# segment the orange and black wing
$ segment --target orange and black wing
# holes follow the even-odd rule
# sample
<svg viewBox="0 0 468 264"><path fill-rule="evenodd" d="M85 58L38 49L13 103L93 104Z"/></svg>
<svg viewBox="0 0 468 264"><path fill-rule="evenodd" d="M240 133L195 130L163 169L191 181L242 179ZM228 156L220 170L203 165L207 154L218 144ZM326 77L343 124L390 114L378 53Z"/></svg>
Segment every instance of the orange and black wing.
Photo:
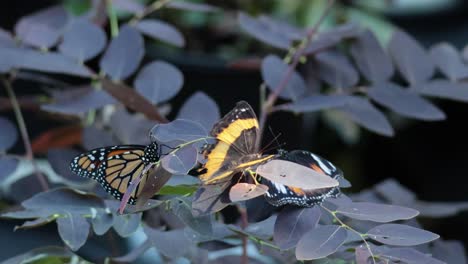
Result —
<svg viewBox="0 0 468 264"><path fill-rule="evenodd" d="M259 130L259 125L255 113L249 104L244 101L237 103L236 107L227 114L218 122L214 126L210 133L216 140L216 143L207 146L204 151L204 155L207 161L203 167L203 171L199 178L205 183L213 183L221 181L228 178L234 171L232 171L236 166L236 162L241 161L243 157L249 156L255 152L256 143Z"/></svg>
<svg viewBox="0 0 468 264"><path fill-rule="evenodd" d="M106 191L120 201L131 183L139 177L146 166L148 166L158 158L152 156L153 150L148 150L153 146L127 145L109 147L95 149L80 155L74 158L70 165L71 170L78 175L84 177L91 178L99 182ZM146 181L146 175L145 174L138 185L132 193L128 203L134 204Z"/></svg>
<svg viewBox="0 0 468 264"><path fill-rule="evenodd" d="M305 207L310 207L322 203L326 198L339 196L340 192L339 187L315 189L310 190L306 189L298 188L276 183L264 178L261 178L261 183L269 187L265 195L266 200L271 204L275 206L280 206L288 204ZM279 159L287 160L307 167L336 179L343 177L343 174L341 170L328 161L319 156L308 151L294 150L295 151L287 152L283 151L280 155Z"/></svg>

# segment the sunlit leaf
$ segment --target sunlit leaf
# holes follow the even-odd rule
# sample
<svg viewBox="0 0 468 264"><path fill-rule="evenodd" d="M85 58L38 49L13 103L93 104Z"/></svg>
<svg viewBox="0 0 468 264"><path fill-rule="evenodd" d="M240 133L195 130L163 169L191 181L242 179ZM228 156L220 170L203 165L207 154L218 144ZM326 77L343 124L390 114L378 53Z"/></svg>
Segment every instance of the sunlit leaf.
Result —
<svg viewBox="0 0 468 264"><path fill-rule="evenodd" d="M18 20L17 24L15 26L15 34L26 44L41 48L49 48L56 44L59 39L62 30L69 18L67 12L61 5L57 5L40 10L32 14L25 16Z"/></svg>
<svg viewBox="0 0 468 264"><path fill-rule="evenodd" d="M72 213L66 213L64 217L60 217L56 220L59 234L61 238L65 243L71 250L75 251L82 247L86 241L89 233L90 228L90 224L85 218L78 214Z"/></svg>
<svg viewBox="0 0 468 264"><path fill-rule="evenodd" d="M317 60L318 68L317 66L319 77L327 83L334 88L349 88L357 84L359 78L359 74L346 56L336 51L327 51L318 53L315 57L316 62Z"/></svg>
<svg viewBox="0 0 468 264"><path fill-rule="evenodd" d="M282 83L283 79L288 71L288 66L280 58L275 55L269 55L262 60L261 73L262 77L265 82L270 90L273 91L279 87ZM292 75L288 82L285 85L285 87L280 94L281 98L296 100L306 93L306 85L304 79L295 71L293 71Z"/></svg>
<svg viewBox="0 0 468 264"><path fill-rule="evenodd" d="M252 199L259 196L264 194L268 191L268 187L264 185L260 184L238 183L236 184L230 188L229 195L229 199L233 202L237 202Z"/></svg>
<svg viewBox="0 0 468 264"><path fill-rule="evenodd" d="M282 250L286 250L295 247L298 242L305 233L313 229L317 225L321 215L321 211L318 207L306 208L285 207L278 215L274 228L274 238L275 244L281 248Z"/></svg>
<svg viewBox="0 0 468 264"><path fill-rule="evenodd" d="M186 174L197 164L198 156L198 150L194 147L192 145L188 145L177 150L176 151L165 156L161 159L161 163L164 168L169 172L175 174Z"/></svg>
<svg viewBox="0 0 468 264"><path fill-rule="evenodd" d="M396 84L389 82L383 82L381 83L375 84L368 90L368 94L373 100L399 114L410 117L425 120L441 120L445 119L445 114L438 108L428 101L414 93L404 89Z"/></svg>
<svg viewBox="0 0 468 264"><path fill-rule="evenodd" d="M0 130L2 131L0 134L0 149L1 151L5 151L9 149L16 143L18 136L18 132L16 126L9 120L3 117L0 117Z"/></svg>
<svg viewBox="0 0 468 264"><path fill-rule="evenodd" d="M55 218L53 217L41 217L30 221L26 221L20 226L15 226L14 230L22 229L26 229L39 227L47 224L55 220Z"/></svg>
<svg viewBox="0 0 468 264"><path fill-rule="evenodd" d="M62 43L60 44L58 48L61 53L65 55L75 59L80 62L85 61L94 57L101 52L104 48L106 44L106 35L104 31L99 27L92 23L86 20L77 20L72 23L68 29L64 34Z"/></svg>
<svg viewBox="0 0 468 264"><path fill-rule="evenodd" d="M398 246L413 246L421 244L427 243L434 240L439 238L439 235L433 233L428 231L405 225L397 224L384 224L373 228L367 232L368 237L374 240L384 244Z"/></svg>
<svg viewBox="0 0 468 264"><path fill-rule="evenodd" d="M184 81L182 73L175 66L163 61L154 61L144 66L135 79L134 85L139 93L144 96L153 103L157 104L168 100L175 96L182 88Z"/></svg>
<svg viewBox="0 0 468 264"><path fill-rule="evenodd" d="M302 236L298 243L295 252L297 260L310 260L323 258L328 256L334 253L344 242L347 236L347 231L340 226L332 225L323 225L309 231Z"/></svg>
<svg viewBox="0 0 468 264"><path fill-rule="evenodd" d="M391 59L383 49L375 36L371 31L368 30L358 36L352 44L350 50L352 56L355 61L358 68L367 80L375 82L387 80L391 78L394 73L394 68Z"/></svg>
<svg viewBox="0 0 468 264"><path fill-rule="evenodd" d="M410 219L418 215L420 213L414 209L393 205L380 204L365 202L353 202L341 206L335 211L338 213L354 219L371 221L383 223L399 220L405 220Z"/></svg>
<svg viewBox="0 0 468 264"><path fill-rule="evenodd" d="M91 222L93 230L96 235L102 235L104 234L113 226L114 222L113 214L109 213L104 210L99 210L95 216L91 219Z"/></svg>
<svg viewBox="0 0 468 264"><path fill-rule="evenodd" d="M129 26L123 26L120 30L119 34L116 38L112 39L106 51L101 59L99 64L102 71L109 75L114 80L123 80L130 76L138 67L144 55L144 41L140 33L135 29Z"/></svg>
<svg viewBox="0 0 468 264"><path fill-rule="evenodd" d="M214 100L204 93L199 91L192 95L189 99L187 99L180 109L177 116L178 119L182 119L191 120L200 123L205 129L210 130L213 126L214 123L220 119L220 112L219 108L217 104Z"/></svg>
<svg viewBox="0 0 468 264"><path fill-rule="evenodd" d="M271 160L264 164L257 166L256 172L261 176L275 183L305 189L313 189L328 188L338 186L338 182L334 179L324 174L302 165L290 161L282 160Z"/></svg>
<svg viewBox="0 0 468 264"><path fill-rule="evenodd" d="M424 48L410 35L402 31L395 31L389 43L389 51L399 71L408 82L413 85L427 81L434 73L435 68L431 59Z"/></svg>
<svg viewBox="0 0 468 264"><path fill-rule="evenodd" d="M152 19L144 19L139 21L135 26L140 32L151 37L179 47L185 47L185 40L181 32L177 28L172 25L160 20Z"/></svg>
<svg viewBox="0 0 468 264"><path fill-rule="evenodd" d="M178 141L187 142L207 137L208 133L207 130L198 123L188 120L178 119L166 124L158 124L151 130L154 136L157 140L161 142L165 142Z"/></svg>

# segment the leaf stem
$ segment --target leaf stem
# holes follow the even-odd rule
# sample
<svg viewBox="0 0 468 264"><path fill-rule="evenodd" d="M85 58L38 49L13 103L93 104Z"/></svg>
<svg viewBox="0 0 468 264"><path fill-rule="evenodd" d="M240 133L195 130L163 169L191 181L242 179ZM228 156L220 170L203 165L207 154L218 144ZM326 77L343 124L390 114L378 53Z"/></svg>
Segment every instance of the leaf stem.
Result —
<svg viewBox="0 0 468 264"><path fill-rule="evenodd" d="M260 128L259 139L257 143L256 149L259 149L261 142L261 138L267 118L271 111L278 97L281 93L286 87L293 74L295 69L299 63L308 45L316 33L318 28L324 20L330 11L332 7L336 0L329 0L325 9L318 20L312 28L308 29L305 38L301 42L298 48L294 52L292 56L292 60L287 70L284 74L279 84L274 88L272 93L268 97L267 101L262 105L259 123Z"/></svg>
<svg viewBox="0 0 468 264"><path fill-rule="evenodd" d="M117 15L112 5L112 0L106 0L106 6L109 19L110 29L112 38L114 38L118 36L119 32L119 28Z"/></svg>
<svg viewBox="0 0 468 264"><path fill-rule="evenodd" d="M151 13L152 13L160 9L170 2L172 0L161 0L153 2L151 5L150 5L145 8L141 13L135 14L135 15L129 22L130 25L134 25L135 24L140 20Z"/></svg>
<svg viewBox="0 0 468 264"><path fill-rule="evenodd" d="M28 134L27 129L18 101L11 85L10 81L2 77L2 81L4 86L11 101L12 107L13 108L18 125L22 138L26 152L26 159L30 160L34 168L35 174L43 190L46 191L49 189L47 181L44 176L40 171L34 159L34 155L32 149L30 139Z"/></svg>

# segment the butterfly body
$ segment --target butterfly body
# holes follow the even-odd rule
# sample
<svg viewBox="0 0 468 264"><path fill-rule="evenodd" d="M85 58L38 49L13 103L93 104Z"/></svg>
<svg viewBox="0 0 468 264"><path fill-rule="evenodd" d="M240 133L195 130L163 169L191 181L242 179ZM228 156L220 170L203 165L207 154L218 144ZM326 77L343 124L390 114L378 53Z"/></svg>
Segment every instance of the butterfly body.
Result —
<svg viewBox="0 0 468 264"><path fill-rule="evenodd" d="M160 149L158 144L154 142L147 146L141 145L123 145L93 149L74 158L70 165L70 169L75 173L80 176L93 179L99 182L106 191L120 201L132 182L139 177L146 167L158 161L160 157ZM128 203L135 204L138 196L146 180L144 177L132 193Z"/></svg>
<svg viewBox="0 0 468 264"><path fill-rule="evenodd" d="M261 183L268 186L268 190L265 194L265 199L271 204L275 206L280 206L288 204L304 207L311 207L315 205L320 204L326 199L332 197L336 197L340 195L340 191L339 186L335 187L315 189L306 189L284 185L262 178L261 179ZM278 159L290 161L308 167L313 170L326 175L334 179L338 179L343 176L342 171L336 167L330 162L317 155L307 151L299 150L295 150L290 152L280 151Z"/></svg>

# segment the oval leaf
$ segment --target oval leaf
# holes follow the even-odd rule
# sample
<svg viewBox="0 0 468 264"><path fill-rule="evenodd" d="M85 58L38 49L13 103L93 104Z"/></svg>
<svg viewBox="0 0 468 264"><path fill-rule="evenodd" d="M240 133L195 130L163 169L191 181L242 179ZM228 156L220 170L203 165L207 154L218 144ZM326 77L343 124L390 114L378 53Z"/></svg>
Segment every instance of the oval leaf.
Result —
<svg viewBox="0 0 468 264"><path fill-rule="evenodd" d="M297 260L311 260L323 258L328 256L332 254L343 244L347 237L347 231L340 226L332 225L323 225L325 226L320 226L304 234L304 235L299 241L296 248L295 253Z"/></svg>
<svg viewBox="0 0 468 264"><path fill-rule="evenodd" d="M148 64L140 71L135 80L134 85L139 93L144 96L152 102L156 104L169 100L179 92L183 85L184 80L181 72L174 66L168 63L161 61L155 61Z"/></svg>
<svg viewBox="0 0 468 264"><path fill-rule="evenodd" d="M92 227L95 234L100 236L104 234L113 226L114 220L112 213L108 213L104 210L99 210L97 214L91 219Z"/></svg>
<svg viewBox="0 0 468 264"><path fill-rule="evenodd" d="M154 247L161 253L165 256L172 259L178 258L184 256L188 251L192 243L185 235L183 229L179 229L163 232L156 229L145 227L144 231L152 245Z"/></svg>
<svg viewBox="0 0 468 264"><path fill-rule="evenodd" d="M9 120L5 118L1 117L0 118L0 151L5 151L9 149L16 143L18 136L18 134L16 126Z"/></svg>
<svg viewBox="0 0 468 264"><path fill-rule="evenodd" d="M268 191L268 187L264 185L260 184L256 185L257 184L241 183L237 183L237 184L230 188L229 195L229 199L233 202L245 201L246 200L252 199L261 195L262 195Z"/></svg>
<svg viewBox="0 0 468 264"><path fill-rule="evenodd" d="M72 213L66 213L65 217L61 217L56 219L59 234L61 238L65 243L71 250L75 251L82 247L86 241L88 237L90 226L89 222L83 217L78 214Z"/></svg>
<svg viewBox="0 0 468 264"><path fill-rule="evenodd" d="M297 113L318 111L326 109L340 107L346 105L348 98L347 96L337 95L314 95L312 96L305 97L296 101L295 102L278 107L278 108L292 111Z"/></svg>
<svg viewBox="0 0 468 264"><path fill-rule="evenodd" d="M123 26L120 31L118 36L111 41L109 46L100 61L100 68L114 80L123 80L130 76L138 67L144 55L144 42L142 36L136 29L129 26Z"/></svg>
<svg viewBox="0 0 468 264"><path fill-rule="evenodd" d="M149 170L146 180L145 184L144 184L137 200L136 207L139 210L152 205L149 201L167 182L171 178L172 174L167 171L160 165L156 165L153 169Z"/></svg>
<svg viewBox="0 0 468 264"><path fill-rule="evenodd" d="M217 212L221 210L230 204L227 188L232 184L228 181L220 183L207 185L202 185L196 192L193 196L192 207L192 212L193 216L197 217Z"/></svg>
<svg viewBox="0 0 468 264"><path fill-rule="evenodd" d="M367 80L374 82L382 81L390 79L394 73L394 68L390 58L382 48L374 34L369 29L363 33L359 35L351 45L350 52L358 67Z"/></svg>
<svg viewBox="0 0 468 264"><path fill-rule="evenodd" d="M12 174L16 169L18 165L18 160L14 158L4 157L0 157L0 181L4 182L4 180Z"/></svg>
<svg viewBox="0 0 468 264"><path fill-rule="evenodd" d="M256 172L261 176L275 183L281 184L293 187L311 190L312 189L317 189L334 187L339 185L338 181L324 174L302 165L292 162L284 160L272 160L257 167Z"/></svg>
<svg viewBox="0 0 468 264"><path fill-rule="evenodd" d="M245 31L252 36L265 43L277 48L285 49L289 49L291 42L287 35L281 32L276 32L271 29L265 21L261 21L246 14L241 12L238 16L238 22L241 28Z"/></svg>
<svg viewBox="0 0 468 264"><path fill-rule="evenodd" d="M394 261L397 263L414 263L421 264L425 263L436 264L445 264L445 262L440 261L414 249L410 248L392 248L380 254L381 257L389 260ZM449 263L457 263L455 262L446 262ZM456 262L459 263L464 263L462 262Z"/></svg>
<svg viewBox="0 0 468 264"><path fill-rule="evenodd" d="M354 96L348 96L347 105L337 108L346 114L352 120L365 128L385 136L393 136L394 132L389 122L383 113L381 112L369 102L369 100L360 97Z"/></svg>
<svg viewBox="0 0 468 264"><path fill-rule="evenodd" d="M445 119L445 114L435 106L426 100L416 94L402 88L396 84L388 82L383 82L372 86L368 91L368 95L375 101L384 106L389 108L393 111L402 115L424 120L441 120Z"/></svg>
<svg viewBox="0 0 468 264"><path fill-rule="evenodd" d="M452 81L459 80L468 77L468 66L465 65L462 59L460 52L452 45L444 42L432 46L429 52L432 59L440 71Z"/></svg>
<svg viewBox="0 0 468 264"><path fill-rule="evenodd" d="M298 242L305 233L315 228L318 223L320 219L321 213L320 209L317 207L307 208L285 207L278 215L277 219L274 226L274 236L273 236L275 244L282 250L286 250L295 247Z"/></svg>
<svg viewBox="0 0 468 264"><path fill-rule="evenodd" d="M423 85L416 90L419 94L427 96L440 98L447 99L464 102L468 102L468 84L461 82L453 82L446 80L439 79L435 79Z"/></svg>
<svg viewBox="0 0 468 264"><path fill-rule="evenodd" d="M197 164L198 156L198 150L191 145L189 145L177 150L176 151L165 156L161 159L161 163L164 168L169 172L175 174L186 174Z"/></svg>
<svg viewBox="0 0 468 264"><path fill-rule="evenodd" d="M399 71L408 82L413 85L427 81L434 73L434 64L424 48L412 37L403 31L395 31L393 34L388 46L390 55L391 55Z"/></svg>
<svg viewBox="0 0 468 264"><path fill-rule="evenodd" d="M278 57L274 55L269 55L262 60L261 71L262 77L268 87L272 91L277 89L282 82L285 75L288 70L288 66ZM291 77L286 84L286 86L280 94L282 98L295 100L300 98L306 91L306 85L304 79L294 70Z"/></svg>
<svg viewBox="0 0 468 264"><path fill-rule="evenodd" d="M151 37L179 47L185 47L185 40L182 34L179 30L170 24L166 23L166 22L154 19L144 19L137 23L135 26L140 32Z"/></svg>
<svg viewBox="0 0 468 264"><path fill-rule="evenodd" d="M218 106L214 100L204 93L199 91L192 95L183 105L180 109L177 118L182 119L191 120L199 123L209 131L213 126L220 118L220 111Z"/></svg>
<svg viewBox="0 0 468 264"><path fill-rule="evenodd" d="M69 29L65 33L63 37L63 41L58 48L61 53L77 60L80 62L83 62L94 57L98 54L103 50L105 46L107 41L105 32L101 28L90 22L86 20L78 20L73 22Z"/></svg>
<svg viewBox="0 0 468 264"><path fill-rule="evenodd" d="M384 224L373 228L367 232L368 237L374 240L384 244L398 246L413 246L422 244L427 243L434 240L439 238L439 235L433 233L428 231L405 225L397 224Z"/></svg>
<svg viewBox="0 0 468 264"><path fill-rule="evenodd" d="M159 124L154 127L151 131L153 135L157 140L161 142L180 141L186 142L198 139L207 137L208 133L204 127L197 123L187 120L182 119L178 119L166 124Z"/></svg>
<svg viewBox="0 0 468 264"><path fill-rule="evenodd" d="M142 213L136 213L138 214L118 215L114 215L114 220L113 227L116 232L122 237L128 237L133 234L137 230L139 226L141 221Z"/></svg>
<svg viewBox="0 0 468 264"><path fill-rule="evenodd" d="M366 202L353 202L341 206L335 211L338 213L354 219L371 221L383 223L399 220L407 220L412 218L418 215L420 213L418 211L413 209L394 205L379 204Z"/></svg>
<svg viewBox="0 0 468 264"><path fill-rule="evenodd" d="M316 55L315 58L318 63L318 73L321 79L330 85L334 88L349 88L357 84L359 77L358 73L353 66L346 56L341 53L334 51L324 51L326 52L321 52Z"/></svg>

